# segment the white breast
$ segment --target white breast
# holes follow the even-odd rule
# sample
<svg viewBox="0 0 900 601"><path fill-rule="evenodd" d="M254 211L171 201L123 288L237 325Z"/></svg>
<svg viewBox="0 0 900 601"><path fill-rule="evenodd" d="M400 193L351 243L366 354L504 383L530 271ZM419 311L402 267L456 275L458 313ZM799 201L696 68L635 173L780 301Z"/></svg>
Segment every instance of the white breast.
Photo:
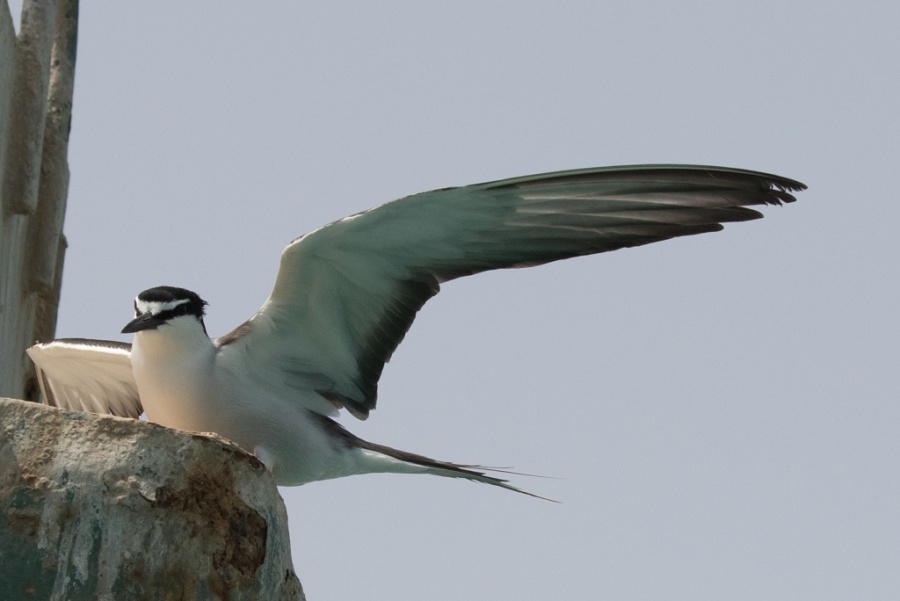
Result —
<svg viewBox="0 0 900 601"><path fill-rule="evenodd" d="M193 431L214 431L208 417L214 414L215 395L210 394L211 377L214 363L215 349L196 320L189 317L181 317L155 330L149 330L136 333L131 354L132 369L144 409L150 421L174 428ZM196 329L189 321L196 323Z"/></svg>

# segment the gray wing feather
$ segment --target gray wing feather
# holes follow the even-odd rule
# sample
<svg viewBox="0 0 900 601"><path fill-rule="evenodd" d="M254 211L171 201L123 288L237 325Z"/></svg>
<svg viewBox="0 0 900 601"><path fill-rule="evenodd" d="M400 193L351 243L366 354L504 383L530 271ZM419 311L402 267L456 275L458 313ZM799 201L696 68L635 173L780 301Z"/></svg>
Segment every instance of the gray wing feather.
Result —
<svg viewBox="0 0 900 601"><path fill-rule="evenodd" d="M276 283L269 299L241 336L225 337L232 344L243 345L269 364L281 363L283 373L295 373L297 388L310 388L303 373L326 383L320 393L363 419L375 406L378 382L384 366L410 327L418 310L439 291L441 282L491 269L529 266L722 229L722 223L757 219L763 215L747 206L793 202L791 191L806 189L800 182L769 174L726 168L671 165L587 169L530 176L415 194L338 221L295 240L284 250Z"/></svg>

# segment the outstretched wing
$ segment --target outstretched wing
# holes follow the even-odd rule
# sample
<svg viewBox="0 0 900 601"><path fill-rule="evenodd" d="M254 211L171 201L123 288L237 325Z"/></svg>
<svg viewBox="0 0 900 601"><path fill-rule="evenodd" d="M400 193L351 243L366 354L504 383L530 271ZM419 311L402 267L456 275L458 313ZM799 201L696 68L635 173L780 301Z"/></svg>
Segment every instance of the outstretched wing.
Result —
<svg viewBox="0 0 900 601"><path fill-rule="evenodd" d="M131 345L120 342L84 339L60 339L34 345L26 351L35 364L44 402L48 405L82 411L136 418L143 412L132 370L130 357Z"/></svg>
<svg viewBox="0 0 900 601"><path fill-rule="evenodd" d="M528 266L721 229L721 223L756 219L763 215L745 206L793 202L791 191L806 189L800 182L764 173L713 167L651 165L578 170L522 177L413 195L332 223L292 242L284 251L274 289L257 316L217 341L222 350L237 351L233 356L252 357L255 364L278 370L280 379L299 389L313 389L336 406L343 406L362 419L375 407L378 381L385 365L413 322L416 313L445 281L491 269Z"/></svg>

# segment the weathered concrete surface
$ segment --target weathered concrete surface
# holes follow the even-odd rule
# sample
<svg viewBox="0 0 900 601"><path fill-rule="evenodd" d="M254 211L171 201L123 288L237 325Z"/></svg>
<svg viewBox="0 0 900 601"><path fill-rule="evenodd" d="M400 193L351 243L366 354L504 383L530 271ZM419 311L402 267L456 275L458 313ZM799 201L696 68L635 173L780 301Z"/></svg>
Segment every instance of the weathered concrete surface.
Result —
<svg viewBox="0 0 900 601"><path fill-rule="evenodd" d="M252 456L220 437L189 434L134 420L62 410L28 402L0 398L0 599L107 600L174 600L227 599L301 600L305 598L291 563L286 511L270 473Z"/></svg>

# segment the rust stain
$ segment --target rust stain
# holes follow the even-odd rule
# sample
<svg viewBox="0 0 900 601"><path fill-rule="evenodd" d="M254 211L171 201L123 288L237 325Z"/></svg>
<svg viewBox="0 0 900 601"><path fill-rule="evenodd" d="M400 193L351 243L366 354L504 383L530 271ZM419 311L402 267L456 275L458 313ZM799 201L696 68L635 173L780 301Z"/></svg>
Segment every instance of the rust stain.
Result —
<svg viewBox="0 0 900 601"><path fill-rule="evenodd" d="M187 474L184 487L177 489L169 485L157 488L155 505L170 512L182 513L188 529L187 536L194 537L201 535L212 542L211 556L214 573L210 574L208 583L213 591L225 591L235 589L245 590L253 585L257 572L265 560L267 536L267 523L263 517L234 493L233 476L229 473L212 473L193 470Z"/></svg>

